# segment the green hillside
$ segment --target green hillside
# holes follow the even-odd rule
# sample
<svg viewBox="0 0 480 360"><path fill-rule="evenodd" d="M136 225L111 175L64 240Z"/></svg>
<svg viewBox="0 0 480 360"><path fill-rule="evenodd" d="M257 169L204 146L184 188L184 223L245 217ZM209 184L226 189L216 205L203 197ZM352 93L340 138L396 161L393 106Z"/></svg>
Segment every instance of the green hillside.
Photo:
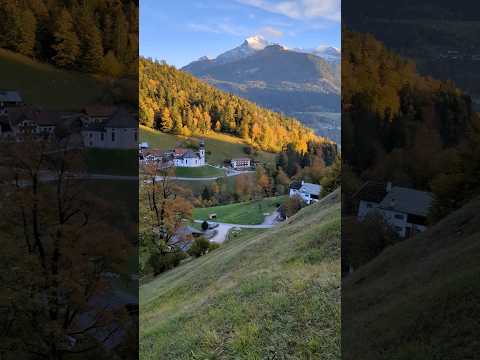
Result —
<svg viewBox="0 0 480 360"><path fill-rule="evenodd" d="M276 206L285 202L286 196L278 196L276 197L264 198L264 199L231 204L204 208L195 208L193 212L193 216L195 220L208 220L208 214L215 213L217 217L214 221L237 224L260 224L264 221L265 217L264 213L271 213L278 207Z"/></svg>
<svg viewBox="0 0 480 360"><path fill-rule="evenodd" d="M211 164L222 164L227 159L238 157L243 157L247 156L244 150L247 144L240 139L236 137L224 134L214 133L212 133L204 136L207 154L207 162ZM141 126L140 129L140 141L149 143L150 147L154 147L162 149L170 149L176 146L186 139L185 137L172 135ZM262 162L269 163L273 163L275 160L275 154L261 151L256 152L258 153L250 155L250 156Z"/></svg>
<svg viewBox="0 0 480 360"><path fill-rule="evenodd" d="M342 283L342 341L349 346L343 347L343 359L350 360L410 359L473 359L472 354L479 354L480 312L480 233L478 225L480 221L480 197L468 205L453 213L423 234L388 249L372 262L355 272Z"/></svg>
<svg viewBox="0 0 480 360"><path fill-rule="evenodd" d="M304 209L285 224L264 232L249 231L229 241L210 254L187 263L140 287L140 359L340 359L340 197L337 191L318 203Z"/></svg>
<svg viewBox="0 0 480 360"><path fill-rule="evenodd" d="M42 106L46 108L66 110L76 110L88 104L97 102L101 99L106 87L100 79L92 76L75 72L59 70L52 66L47 64L40 63L21 55L4 49L0 49L0 67L2 71L0 88L8 90L19 90L26 103Z"/></svg>

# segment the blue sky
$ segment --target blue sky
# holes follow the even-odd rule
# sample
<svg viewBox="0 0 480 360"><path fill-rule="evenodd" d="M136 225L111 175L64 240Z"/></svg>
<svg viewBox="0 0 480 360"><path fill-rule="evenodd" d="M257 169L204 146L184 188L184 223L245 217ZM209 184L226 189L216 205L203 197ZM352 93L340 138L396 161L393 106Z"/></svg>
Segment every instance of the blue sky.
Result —
<svg viewBox="0 0 480 360"><path fill-rule="evenodd" d="M271 42L278 43L288 47L314 48L320 45L328 45L340 47L341 37L340 10L340 0L140 0L140 55L166 61L170 64L181 67L202 56L215 57L225 51L240 45L246 37L256 35L261 35Z"/></svg>

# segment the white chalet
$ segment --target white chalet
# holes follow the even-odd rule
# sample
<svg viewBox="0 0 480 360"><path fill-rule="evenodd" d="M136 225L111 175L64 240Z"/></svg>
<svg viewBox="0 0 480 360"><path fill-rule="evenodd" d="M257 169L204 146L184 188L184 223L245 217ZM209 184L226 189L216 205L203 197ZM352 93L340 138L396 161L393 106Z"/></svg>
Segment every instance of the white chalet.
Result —
<svg viewBox="0 0 480 360"><path fill-rule="evenodd" d="M409 188L394 186L390 183L385 184L372 182L368 182L358 190L354 197L358 202L358 207L357 218L361 221L365 219L367 215L377 212L382 216L385 222L391 226L400 237L407 238L426 230L427 226L427 217L432 201L432 194L428 192L420 191Z"/></svg>
<svg viewBox="0 0 480 360"><path fill-rule="evenodd" d="M249 158L245 157L243 158L235 158L230 161L230 163L233 169L244 169L252 167L252 160Z"/></svg>
<svg viewBox="0 0 480 360"><path fill-rule="evenodd" d="M321 186L317 184L307 183L302 180L301 182L293 182L290 186L289 196L292 197L298 196L304 200L306 204L310 205L312 203L318 201L320 196L321 190Z"/></svg>

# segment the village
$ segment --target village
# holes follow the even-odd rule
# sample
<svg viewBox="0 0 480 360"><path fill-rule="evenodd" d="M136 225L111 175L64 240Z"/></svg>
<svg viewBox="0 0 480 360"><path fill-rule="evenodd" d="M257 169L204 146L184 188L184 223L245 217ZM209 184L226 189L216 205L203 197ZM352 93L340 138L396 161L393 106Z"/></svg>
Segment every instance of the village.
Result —
<svg viewBox="0 0 480 360"><path fill-rule="evenodd" d="M69 133L70 148L127 149L135 149L138 141L138 126L137 115L122 107L99 105L87 106L78 112L69 112L46 109L25 103L20 93L14 90L0 91L0 137L5 141L20 142L27 134L39 138L52 140L63 132Z"/></svg>

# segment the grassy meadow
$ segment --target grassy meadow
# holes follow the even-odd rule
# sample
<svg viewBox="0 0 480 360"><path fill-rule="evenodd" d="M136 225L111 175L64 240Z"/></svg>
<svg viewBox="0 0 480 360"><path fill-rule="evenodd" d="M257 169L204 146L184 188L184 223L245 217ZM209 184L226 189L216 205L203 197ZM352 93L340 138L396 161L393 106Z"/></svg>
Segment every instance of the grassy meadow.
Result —
<svg viewBox="0 0 480 360"><path fill-rule="evenodd" d="M231 204L205 208L195 208L193 212L193 216L195 220L208 220L208 215L214 213L218 216L214 221L237 224L253 225L262 223L265 217L263 213L270 213L276 210L278 204L282 204L285 200L287 196L279 196L277 197L266 198L259 200L251 201Z"/></svg>
<svg viewBox="0 0 480 360"><path fill-rule="evenodd" d="M204 136L206 148L206 159L209 164L223 165L224 161L228 159L247 156L244 151L246 144L239 138L230 135L215 133L213 132ZM142 126L140 128L140 141L149 143L150 147L163 149L167 150L179 145L183 141L187 139L185 137L168 134ZM256 156L250 156L263 163L273 164L275 160L275 154L261 151L258 151Z"/></svg>
<svg viewBox="0 0 480 360"><path fill-rule="evenodd" d="M2 68L1 82L0 89L16 90L20 91L25 103L41 106L46 108L64 110L77 110L89 104L97 102L101 99L108 86L105 80L89 75L70 71L64 71L47 64L37 62L29 58L13 52L4 49L0 49L0 68Z"/></svg>
<svg viewBox="0 0 480 360"><path fill-rule="evenodd" d="M87 150L87 166L89 173L96 174L122 175L125 176L138 176L138 154L136 149L109 149L91 148Z"/></svg>
<svg viewBox="0 0 480 360"><path fill-rule="evenodd" d="M245 231L230 239L214 252L186 263L142 285L140 289L140 359L259 359L340 359L340 196L337 192L317 203L302 210L283 224L268 230L253 232Z"/></svg>
<svg viewBox="0 0 480 360"><path fill-rule="evenodd" d="M176 167L175 170L175 175L178 177L201 178L216 177L222 177L225 175L225 171L221 169L210 166L203 166L201 167L188 168Z"/></svg>

